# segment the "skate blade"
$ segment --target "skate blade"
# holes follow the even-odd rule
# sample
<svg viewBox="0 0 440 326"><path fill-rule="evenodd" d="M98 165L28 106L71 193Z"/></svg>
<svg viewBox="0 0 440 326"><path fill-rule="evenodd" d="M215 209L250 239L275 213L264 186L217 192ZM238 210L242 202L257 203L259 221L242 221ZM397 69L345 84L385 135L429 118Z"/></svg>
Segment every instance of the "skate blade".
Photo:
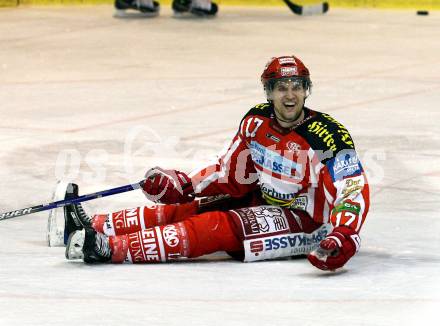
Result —
<svg viewBox="0 0 440 326"><path fill-rule="evenodd" d="M65 246L64 241L64 207L59 207L61 208L56 208L49 211L47 227L47 243L49 247L61 247ZM64 198L68 183L63 181L58 181L53 194L52 202L57 201L65 199Z"/></svg>
<svg viewBox="0 0 440 326"><path fill-rule="evenodd" d="M84 255L82 251L84 245L85 237L85 231L84 229L80 231L76 231L70 234L67 242L65 254L66 259L70 260L83 259Z"/></svg>
<svg viewBox="0 0 440 326"><path fill-rule="evenodd" d="M127 19L134 18L151 18L155 17L159 15L159 12L143 12L131 10L124 10L116 9L114 14L113 17L118 18L123 18Z"/></svg>

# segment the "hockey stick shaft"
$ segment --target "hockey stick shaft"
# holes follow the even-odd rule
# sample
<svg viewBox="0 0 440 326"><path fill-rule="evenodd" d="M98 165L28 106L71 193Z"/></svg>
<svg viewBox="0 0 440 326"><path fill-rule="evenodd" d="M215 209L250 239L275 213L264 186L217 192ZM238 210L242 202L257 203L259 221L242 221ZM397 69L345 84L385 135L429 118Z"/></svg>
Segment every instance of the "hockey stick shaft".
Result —
<svg viewBox="0 0 440 326"><path fill-rule="evenodd" d="M95 199L109 196L126 192L138 189L140 189L144 180L140 182L136 183L114 188L93 193L79 196L75 198L57 201L39 205L8 212L2 213L0 215L0 221L3 220L34 213L52 209L65 206L71 204L88 201Z"/></svg>

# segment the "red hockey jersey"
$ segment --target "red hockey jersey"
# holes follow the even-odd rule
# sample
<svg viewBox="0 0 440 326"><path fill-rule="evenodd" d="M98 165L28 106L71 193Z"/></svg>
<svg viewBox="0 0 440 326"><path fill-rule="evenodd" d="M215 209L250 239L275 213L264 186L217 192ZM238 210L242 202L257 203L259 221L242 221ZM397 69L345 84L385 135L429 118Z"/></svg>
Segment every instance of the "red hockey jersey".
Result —
<svg viewBox="0 0 440 326"><path fill-rule="evenodd" d="M357 155L351 136L345 127L329 115L305 108L305 118L297 125L287 130L278 124L275 118L273 104L265 103L256 106L249 111L242 120L238 131L227 151L220 156L216 163L195 171L190 174L197 196L209 196L227 193L233 197L239 197L260 188L262 200L268 204L306 211L317 222L348 226L359 232L369 209L369 190L364 171Z"/></svg>

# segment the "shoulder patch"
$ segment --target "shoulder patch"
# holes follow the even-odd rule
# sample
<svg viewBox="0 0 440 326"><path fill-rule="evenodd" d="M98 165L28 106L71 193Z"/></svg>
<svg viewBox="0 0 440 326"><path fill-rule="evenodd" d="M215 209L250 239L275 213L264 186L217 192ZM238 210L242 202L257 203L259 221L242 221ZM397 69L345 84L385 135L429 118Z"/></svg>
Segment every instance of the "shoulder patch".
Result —
<svg viewBox="0 0 440 326"><path fill-rule="evenodd" d="M342 180L349 177L353 177L359 175L363 172L363 169L358 156L354 149L345 149L338 152L335 157L328 160L326 164L331 176L333 182Z"/></svg>
<svg viewBox="0 0 440 326"><path fill-rule="evenodd" d="M350 134L349 133L345 126L329 115L323 113L322 116L330 122L334 124L337 128L336 132L338 133L339 138L344 145L345 143L345 149L354 149L354 144Z"/></svg>
<svg viewBox="0 0 440 326"><path fill-rule="evenodd" d="M316 112L316 115L306 123L296 130L304 138L305 138L312 148L312 149L323 152L338 152L347 149L354 149L354 144L348 130L334 118L327 114Z"/></svg>

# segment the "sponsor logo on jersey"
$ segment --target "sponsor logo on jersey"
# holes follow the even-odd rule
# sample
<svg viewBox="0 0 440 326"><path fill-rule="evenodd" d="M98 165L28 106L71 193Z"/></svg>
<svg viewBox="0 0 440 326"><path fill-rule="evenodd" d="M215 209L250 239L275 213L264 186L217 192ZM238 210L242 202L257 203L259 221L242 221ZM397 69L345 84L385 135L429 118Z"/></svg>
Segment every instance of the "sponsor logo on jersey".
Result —
<svg viewBox="0 0 440 326"><path fill-rule="evenodd" d="M240 217L242 222L243 228L245 235L250 235L259 234L260 229L255 215L251 209L247 208L243 208L235 211L240 215Z"/></svg>
<svg viewBox="0 0 440 326"><path fill-rule="evenodd" d="M333 213L343 212L344 211L348 211L356 215L359 215L360 211L360 204L349 200L344 201L344 202L337 206L333 209Z"/></svg>
<svg viewBox="0 0 440 326"><path fill-rule="evenodd" d="M298 144L292 141L288 141L286 145L288 151L292 152L298 155L299 154L301 150L301 146Z"/></svg>
<svg viewBox="0 0 440 326"><path fill-rule="evenodd" d="M112 217L113 219L113 223L116 230L120 230L121 229L139 225L139 208L131 208L133 209L128 209L113 213Z"/></svg>
<svg viewBox="0 0 440 326"><path fill-rule="evenodd" d="M351 173L355 172L359 165L359 160L357 155L356 154L354 155L344 155L341 159L341 156L337 156L333 167L333 171L336 175L344 171Z"/></svg>
<svg viewBox="0 0 440 326"><path fill-rule="evenodd" d="M258 253L264 250L264 244L262 240L257 240L255 241L251 241L250 244L250 251L256 255L257 256L260 254Z"/></svg>
<svg viewBox="0 0 440 326"><path fill-rule="evenodd" d="M130 245L129 249L131 257L132 262L142 262L144 261L144 257L140 239L139 238L139 232L134 233L128 234L129 241Z"/></svg>
<svg viewBox="0 0 440 326"><path fill-rule="evenodd" d="M288 229L288 224L283 211L279 208L265 206L254 209L255 214L259 222L260 230L264 232L268 232L279 231Z"/></svg>
<svg viewBox="0 0 440 326"><path fill-rule="evenodd" d="M345 185L346 187L350 187L359 186L362 180L363 179L355 179L351 178L353 179L346 179L345 181Z"/></svg>
<svg viewBox="0 0 440 326"><path fill-rule="evenodd" d="M261 185L261 189L264 195L270 198L272 198L285 201L290 201L295 198L296 193L285 193L276 191L275 189L271 187L264 183L262 184Z"/></svg>
<svg viewBox="0 0 440 326"><path fill-rule="evenodd" d="M129 209L125 210L125 221L126 227L137 226L139 225L138 217L139 218L138 208L131 208L133 209Z"/></svg>
<svg viewBox="0 0 440 326"><path fill-rule="evenodd" d="M307 196L300 196L296 197L294 202L291 204L290 208L295 209L306 211L307 210L308 200Z"/></svg>
<svg viewBox="0 0 440 326"><path fill-rule="evenodd" d="M277 192L273 189L262 186L262 196L268 204L276 206L286 207L290 207L293 202L295 199L295 193L287 193L289 194L281 193Z"/></svg>
<svg viewBox="0 0 440 326"><path fill-rule="evenodd" d="M297 171L302 171L302 165L298 163L288 159L280 154L279 152L273 151L255 141L251 141L250 145L251 155L252 159L256 165L262 168L273 172L289 178L295 177Z"/></svg>
<svg viewBox="0 0 440 326"><path fill-rule="evenodd" d="M297 196L296 193L287 193L279 192L263 183L261 186L262 195L266 202L271 205L284 207L288 207L292 209L297 209L306 211L308 202L307 196Z"/></svg>
<svg viewBox="0 0 440 326"><path fill-rule="evenodd" d="M169 247L175 247L179 244L179 240L177 230L175 226L173 225L166 225L162 231L163 237L166 243Z"/></svg>
<svg viewBox="0 0 440 326"><path fill-rule="evenodd" d="M336 147L335 141L334 134L329 132L327 125L322 123L323 122L315 121L313 122L307 126L309 132L315 134L320 138L321 138L324 143L330 150L335 151L337 150L337 145Z"/></svg>
<svg viewBox="0 0 440 326"><path fill-rule="evenodd" d="M321 241L324 239L327 234L327 230L322 230L316 234L294 234L281 236L277 236L264 240L264 250L269 251L287 248L293 248L298 249L293 252L296 253L307 253Z"/></svg>
<svg viewBox="0 0 440 326"><path fill-rule="evenodd" d="M335 158L334 158L327 162L333 181L339 180L343 180L344 178L354 176L362 173L362 169L357 153L353 150L342 150L337 154Z"/></svg>
<svg viewBox="0 0 440 326"><path fill-rule="evenodd" d="M132 262L137 262L154 261L159 262L160 258L158 252L156 240L155 233L153 229L148 229L138 232L129 234L128 236L130 245L129 248L130 253Z"/></svg>
<svg viewBox="0 0 440 326"><path fill-rule="evenodd" d="M263 110L271 106L269 105L271 104L265 103L260 103L262 104L258 104L254 107L257 109Z"/></svg>
<svg viewBox="0 0 440 326"><path fill-rule="evenodd" d="M323 118L324 117L328 120L334 123L338 126L338 130L337 131L341 138L342 142L343 142L351 148L354 148L354 144L348 131L345 127L335 119L331 117L331 116L327 114L323 114Z"/></svg>
<svg viewBox="0 0 440 326"><path fill-rule="evenodd" d="M278 143L279 141L280 143L280 138L277 137L269 133L267 133L266 136L266 138L270 139Z"/></svg>
<svg viewBox="0 0 440 326"><path fill-rule="evenodd" d="M116 230L118 230L124 228L125 225L124 220L124 210L120 211L119 211L112 214L113 224Z"/></svg>
<svg viewBox="0 0 440 326"><path fill-rule="evenodd" d="M130 251L131 261L135 263L138 262L153 261L160 262L159 254L157 250L157 246L155 234L153 229L148 229L140 232L132 233L128 234L129 243L130 243L129 249Z"/></svg>
<svg viewBox="0 0 440 326"><path fill-rule="evenodd" d="M142 235L142 242L145 259L147 261L160 261L160 257L159 257L154 229L147 229L141 231Z"/></svg>
<svg viewBox="0 0 440 326"><path fill-rule="evenodd" d="M319 244L327 235L332 228L328 225L323 225L312 233L289 233L273 236L266 237L262 239L250 240L244 240L245 254L245 261L251 261L298 255L310 253L312 250L316 249Z"/></svg>
<svg viewBox="0 0 440 326"><path fill-rule="evenodd" d="M364 188L363 187L362 179L357 179L351 178L345 180L345 186L342 191L342 194L344 198L357 193Z"/></svg>
<svg viewBox="0 0 440 326"><path fill-rule="evenodd" d="M354 144L348 131L344 126L330 116L323 113L323 115L326 119L335 124L337 129L335 129L336 135L334 132L330 132L328 125L322 122L318 121L313 122L307 126L309 132L317 135L330 150L335 151L338 149L336 143L336 138L343 142L350 148L354 148Z"/></svg>
<svg viewBox="0 0 440 326"><path fill-rule="evenodd" d="M244 232L245 236L257 235L264 233L275 232L288 230L288 225L287 220L282 209L276 207L266 206L260 206L258 207L238 209L234 211L239 215L242 222Z"/></svg>

